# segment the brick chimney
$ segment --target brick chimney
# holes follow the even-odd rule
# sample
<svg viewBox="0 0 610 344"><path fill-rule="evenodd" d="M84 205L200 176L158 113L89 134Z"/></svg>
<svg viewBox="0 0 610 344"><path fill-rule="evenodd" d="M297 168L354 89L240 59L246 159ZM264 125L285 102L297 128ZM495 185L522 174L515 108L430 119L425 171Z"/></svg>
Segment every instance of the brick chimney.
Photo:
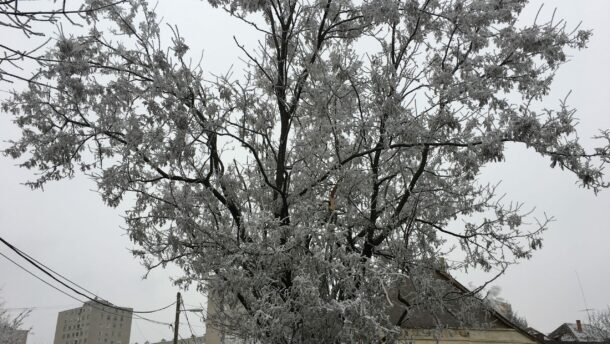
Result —
<svg viewBox="0 0 610 344"><path fill-rule="evenodd" d="M580 320L576 320L576 327L578 332L582 332L582 325Z"/></svg>

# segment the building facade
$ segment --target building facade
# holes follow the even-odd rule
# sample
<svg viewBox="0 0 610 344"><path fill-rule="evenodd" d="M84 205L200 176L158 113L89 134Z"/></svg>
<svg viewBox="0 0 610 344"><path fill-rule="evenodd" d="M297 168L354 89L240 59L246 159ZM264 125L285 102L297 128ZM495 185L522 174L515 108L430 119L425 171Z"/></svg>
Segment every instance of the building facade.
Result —
<svg viewBox="0 0 610 344"><path fill-rule="evenodd" d="M63 311L58 314L57 322L54 340L53 344L129 344L132 316L132 308L127 308L117 309L110 303L103 301L96 302L90 301L85 303L81 307Z"/></svg>
<svg viewBox="0 0 610 344"><path fill-rule="evenodd" d="M408 329L403 331L402 337L397 343L404 344L478 344L482 343L489 344L539 344L540 342L514 329L494 327L493 328L477 329L463 328L445 329L440 331L429 329Z"/></svg>
<svg viewBox="0 0 610 344"><path fill-rule="evenodd" d="M208 318L206 322L206 331L204 337L204 344L248 344L255 343L252 341L248 341L229 334L224 332L221 327L216 325L213 319L216 314L222 312L231 312L232 310L224 305L223 310L218 309L222 306L218 304L217 298L208 296L207 309Z"/></svg>

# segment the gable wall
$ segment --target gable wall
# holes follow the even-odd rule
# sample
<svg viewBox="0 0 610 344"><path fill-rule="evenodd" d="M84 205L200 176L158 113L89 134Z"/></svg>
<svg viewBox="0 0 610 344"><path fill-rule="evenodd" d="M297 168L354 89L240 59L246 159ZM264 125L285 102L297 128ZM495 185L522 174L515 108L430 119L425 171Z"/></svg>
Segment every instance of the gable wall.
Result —
<svg viewBox="0 0 610 344"><path fill-rule="evenodd" d="M413 329L409 330L405 330L404 337L399 343L402 344L445 344L465 344L478 343L501 344L536 344L534 341L513 329L462 330L455 330L451 329L442 331L438 343L435 338L433 330L422 330Z"/></svg>

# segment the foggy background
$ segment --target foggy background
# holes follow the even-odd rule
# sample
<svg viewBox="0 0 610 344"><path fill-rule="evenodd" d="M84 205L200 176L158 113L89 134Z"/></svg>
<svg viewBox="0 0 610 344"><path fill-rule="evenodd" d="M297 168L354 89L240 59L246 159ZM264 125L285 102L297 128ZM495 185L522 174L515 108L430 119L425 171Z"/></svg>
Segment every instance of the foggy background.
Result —
<svg viewBox="0 0 610 344"><path fill-rule="evenodd" d="M610 189L597 195L575 186L576 178L567 172L549 168L549 161L518 145L508 145L505 162L490 165L483 173L482 180L493 182L503 180L499 190L507 193L507 199L525 202L525 208L536 207L539 216L545 213L556 218L544 236L543 248L532 259L512 268L493 284L502 287L501 294L530 325L547 334L564 322L588 321L585 308L602 309L610 304ZM2 156L0 160L0 235L40 261L116 305L146 310L162 307L174 301L177 289L169 279L181 276L174 266L154 271L143 281L145 270L127 250L133 247L123 229L122 209L107 208L95 191L94 183L82 175L72 180L48 183L43 191L33 191L21 184L29 179L33 172L14 166L17 162ZM556 17L566 19L570 28L582 21L582 27L595 30L587 50L571 52L572 58L557 74L551 93L543 105L556 108L571 89L568 104L578 109L579 133L586 147L594 146L589 138L597 134L597 129L610 128L609 104L610 98L610 2L603 0L556 0L546 2L538 20L548 19L556 6ZM191 49L191 56L196 60L203 50L203 70L220 75L232 66L239 71L242 54L233 41L234 35L247 46L255 46L258 36L237 20L229 18L222 10L212 8L202 0L159 0L156 13L167 23L176 24ZM58 311L80 306L77 302L43 284L0 256L0 298L4 299L8 308L34 308L25 325L32 328L27 344L52 343ZM170 327L133 318L131 342L157 341L173 337ZM6 148L6 141L19 135L8 114L0 113L0 148ZM206 297L193 290L182 293L188 308L205 308ZM471 271L454 276L465 285L482 281L485 274ZM195 335L203 335L204 329L201 314L187 313ZM523 23L531 23L543 1L532 1L523 15ZM145 317L163 322L173 322L174 307ZM0 32L1 42L10 46L20 43L22 36L8 37ZM181 325L181 337L189 337L191 332L187 325ZM0 251L21 263L20 259L1 246ZM577 278L582 281L582 291ZM0 99L7 95L0 92Z"/></svg>

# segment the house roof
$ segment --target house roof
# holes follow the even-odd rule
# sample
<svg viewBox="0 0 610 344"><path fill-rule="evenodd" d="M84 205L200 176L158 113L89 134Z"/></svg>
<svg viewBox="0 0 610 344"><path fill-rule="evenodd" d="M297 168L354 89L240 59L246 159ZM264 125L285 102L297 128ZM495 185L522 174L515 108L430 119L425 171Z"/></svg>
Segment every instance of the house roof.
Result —
<svg viewBox="0 0 610 344"><path fill-rule="evenodd" d="M463 327L461 320L457 318L451 308L461 307L462 305L459 299L464 300L464 297L473 295L472 291L452 277L449 273L439 270L434 270L438 280L447 282L450 289L453 289L452 293L460 295L453 300L444 304L448 311L433 315L423 310L412 312L408 320L401 322L401 326L405 328L432 328L436 327L436 322L440 320L444 326L455 328ZM481 302L477 302L475 308L468 309L468 312L478 320L483 321L488 324L493 328L513 329L529 339L537 343L544 343L544 339L537 337L525 330L515 324L493 308ZM401 312L399 307L394 307L392 314L397 320ZM400 289L408 291L408 287ZM400 295L400 290L396 293Z"/></svg>
<svg viewBox="0 0 610 344"><path fill-rule="evenodd" d="M549 338L543 333L532 327L529 327L525 329L525 331L534 336L545 341L545 343L548 342Z"/></svg>
<svg viewBox="0 0 610 344"><path fill-rule="evenodd" d="M544 341L537 337L533 335L513 322L511 321L496 310L490 307L486 307L496 319L505 325L515 330L525 336L538 343L544 343ZM440 273L450 280L457 287L464 293L471 293L471 291L466 287L453 278L452 276L445 272L441 271Z"/></svg>
<svg viewBox="0 0 610 344"><path fill-rule="evenodd" d="M596 332L594 327L588 324L581 324L582 331L578 331L577 324L573 323L564 323L547 336L552 340L568 341L581 342L600 343L604 342L604 338L603 338Z"/></svg>

